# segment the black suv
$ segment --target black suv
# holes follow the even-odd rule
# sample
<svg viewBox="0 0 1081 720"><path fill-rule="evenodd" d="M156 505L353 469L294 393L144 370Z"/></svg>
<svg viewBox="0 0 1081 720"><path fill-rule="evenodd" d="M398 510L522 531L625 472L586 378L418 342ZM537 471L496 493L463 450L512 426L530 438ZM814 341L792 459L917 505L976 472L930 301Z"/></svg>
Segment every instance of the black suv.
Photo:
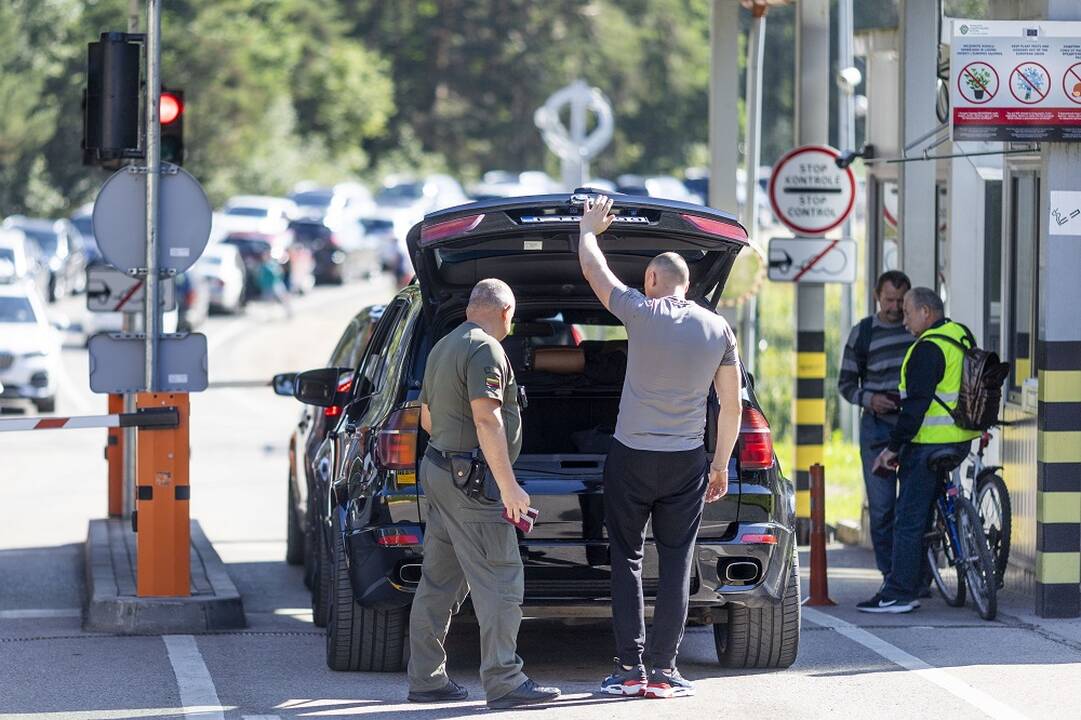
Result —
<svg viewBox="0 0 1081 720"><path fill-rule="evenodd" d="M478 279L497 276L510 284L518 298L514 328L503 344L529 401L522 411L524 443L514 471L541 515L533 531L519 540L525 571L525 617L578 617L610 614L610 569L603 520L603 465L617 414L626 360L626 332L595 298L581 275L577 253L578 223L584 193L492 200L433 213L409 232L408 244L418 277L388 304L357 367L314 370L296 376L295 396L308 404L345 407L339 422L316 453L313 466L332 490L324 530L330 573L327 663L335 670L393 671L405 667L409 606L420 578L426 502L417 480L417 463L428 439L419 426L418 391L432 344L462 321L469 292ZM796 657L799 637L800 595L794 535L794 487L780 472L768 424L755 397L751 377L744 375L742 432L729 466L730 492L723 500L706 506L696 547L688 621L713 625L719 662L730 667L788 667ZM661 251L678 251L691 267L690 299L714 309L735 259L746 244L746 232L732 217L705 207L664 200L616 195L614 224L599 240L612 269L626 284L641 287L646 263ZM648 541L642 576L648 605L657 587L657 554ZM704 422L707 450L713 452L717 404L713 396ZM551 350L581 355L574 364L537 362ZM566 366L580 369L570 374L538 369ZM350 392L336 390L351 375Z"/></svg>

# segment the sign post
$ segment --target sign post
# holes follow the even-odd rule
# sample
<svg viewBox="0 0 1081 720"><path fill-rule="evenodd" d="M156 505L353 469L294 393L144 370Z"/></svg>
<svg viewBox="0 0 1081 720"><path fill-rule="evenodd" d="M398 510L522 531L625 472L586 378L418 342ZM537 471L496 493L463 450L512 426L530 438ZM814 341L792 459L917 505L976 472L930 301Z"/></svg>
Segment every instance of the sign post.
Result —
<svg viewBox="0 0 1081 720"><path fill-rule="evenodd" d="M599 89L587 85L584 81L578 80L552 94L541 108L535 110L534 121L549 149L562 159L562 180L568 191L583 185L589 174L589 161L599 153L610 141L613 135L614 123L611 104ZM560 114L564 107L569 108L570 120L569 130L561 123ZM596 127L587 134L588 120L587 114L591 110L596 116Z"/></svg>

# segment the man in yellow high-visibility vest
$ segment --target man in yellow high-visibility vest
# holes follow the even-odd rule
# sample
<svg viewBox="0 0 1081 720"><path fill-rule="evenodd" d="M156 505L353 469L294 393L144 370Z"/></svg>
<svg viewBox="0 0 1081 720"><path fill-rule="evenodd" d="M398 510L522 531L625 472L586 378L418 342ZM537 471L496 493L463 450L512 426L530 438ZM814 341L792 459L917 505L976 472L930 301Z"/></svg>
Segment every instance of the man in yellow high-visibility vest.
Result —
<svg viewBox="0 0 1081 720"><path fill-rule="evenodd" d="M930 288L918 287L907 291L904 301L904 324L919 339L909 349L902 364L900 386L901 410L887 446L875 460L874 468L898 468L900 490L895 513L892 566L884 584L876 596L857 605L860 611L878 613L907 613L919 607L918 596L923 577L924 537L934 500L941 489L941 480L928 465L929 458L944 447L951 447L962 458L978 433L956 426L950 411L956 407L962 379L963 351L949 340L965 343L971 335L967 328L946 318L941 298Z"/></svg>

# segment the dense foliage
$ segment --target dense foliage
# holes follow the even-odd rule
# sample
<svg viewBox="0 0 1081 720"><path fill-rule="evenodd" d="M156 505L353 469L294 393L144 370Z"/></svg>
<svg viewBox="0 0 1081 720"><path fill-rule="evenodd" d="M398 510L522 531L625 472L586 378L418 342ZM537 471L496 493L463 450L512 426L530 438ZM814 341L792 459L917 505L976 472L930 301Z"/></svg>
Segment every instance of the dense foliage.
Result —
<svg viewBox="0 0 1081 720"><path fill-rule="evenodd" d="M489 169L557 168L533 124L533 112L551 92L580 77L605 91L615 107L617 133L606 154L594 164L596 174L679 172L706 159L710 0L328 0L171 0L163 5L163 82L186 90L186 167L198 177L216 202L238 192L284 193L299 178L330 180L352 176L373 180L388 171L442 168L468 180ZM80 164L81 91L85 83L86 45L104 31L126 29L128 0L4 0L0 12L0 213L59 214L91 198L105 175ZM763 159L768 162L791 144L793 30L790 7L770 14Z"/></svg>

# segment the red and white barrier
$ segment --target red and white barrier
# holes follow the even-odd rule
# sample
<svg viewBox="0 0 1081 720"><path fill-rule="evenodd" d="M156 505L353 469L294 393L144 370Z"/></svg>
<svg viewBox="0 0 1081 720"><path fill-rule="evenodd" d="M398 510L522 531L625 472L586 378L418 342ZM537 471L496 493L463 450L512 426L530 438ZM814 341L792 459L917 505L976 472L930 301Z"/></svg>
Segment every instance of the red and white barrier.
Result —
<svg viewBox="0 0 1081 720"><path fill-rule="evenodd" d="M66 429L113 428L124 427L155 428L175 428L179 423L179 415L175 407L144 409L136 413L123 413L93 416L0 418L0 432Z"/></svg>

